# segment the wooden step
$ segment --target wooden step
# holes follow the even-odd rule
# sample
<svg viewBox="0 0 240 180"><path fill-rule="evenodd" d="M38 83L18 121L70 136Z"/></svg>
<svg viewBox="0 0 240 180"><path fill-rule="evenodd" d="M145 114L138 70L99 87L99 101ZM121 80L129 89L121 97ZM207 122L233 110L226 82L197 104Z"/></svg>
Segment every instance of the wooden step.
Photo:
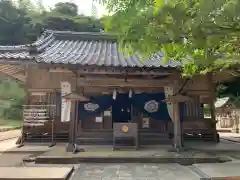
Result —
<svg viewBox="0 0 240 180"><path fill-rule="evenodd" d="M42 142L51 142L52 138L52 135L49 133L45 133L41 134L25 134L25 136L24 137L26 142L37 142L35 143ZM54 140L57 142L68 142L69 138L69 134L67 132L65 133L55 133L54 136Z"/></svg>
<svg viewBox="0 0 240 180"><path fill-rule="evenodd" d="M45 120L49 119L49 116L44 114L45 115L40 115L34 116L36 115L32 116L31 114L29 115L25 115L23 116L25 120L26 119L47 119Z"/></svg>
<svg viewBox="0 0 240 180"><path fill-rule="evenodd" d="M24 120L25 123L45 123L49 121L50 120L42 120L32 119L30 120Z"/></svg>
<svg viewBox="0 0 240 180"><path fill-rule="evenodd" d="M46 113L47 111L47 109L38 109L34 108L36 109L33 108L31 109L24 109L25 114L26 113L30 113L34 112L39 113Z"/></svg>
<svg viewBox="0 0 240 180"><path fill-rule="evenodd" d="M44 123L23 123L23 126L28 127L37 127L44 126Z"/></svg>

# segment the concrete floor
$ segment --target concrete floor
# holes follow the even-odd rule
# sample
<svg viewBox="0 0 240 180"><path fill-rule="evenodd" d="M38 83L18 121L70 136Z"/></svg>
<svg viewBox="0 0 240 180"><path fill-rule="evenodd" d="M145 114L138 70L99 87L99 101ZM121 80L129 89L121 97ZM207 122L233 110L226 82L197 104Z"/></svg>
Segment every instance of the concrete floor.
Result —
<svg viewBox="0 0 240 180"><path fill-rule="evenodd" d="M76 169L73 175L70 179L73 180L122 180L169 180L173 179L180 180L198 180L203 179L205 180L219 178L225 179L234 176L236 180L240 179L240 156L240 143L235 143L228 141L222 140L221 143L217 144L202 142L191 143L191 148L200 150L200 156L205 156L205 152L217 155L220 154L224 156L229 156L233 157L234 162L230 162L218 164L196 164L189 166L182 166L178 164L174 164L132 163L123 163L119 164L113 163L106 163L102 164L98 163L82 163L75 165ZM22 163L22 159L31 155L35 152L46 152L50 150L47 146L25 146L19 149L15 147L16 138L14 139L0 142L0 173L1 171L1 167L11 166L18 167L44 167L42 168L51 167L67 166L65 165L56 165L27 163L27 164ZM131 155L137 156L140 154L132 151ZM161 154L160 152L153 154L156 156ZM154 152L154 147L152 150L148 150L148 152ZM101 150L104 155L104 148ZM146 152L139 152L146 155ZM184 153L184 157L188 152ZM60 153L55 151L55 154ZM3 153L8 150L8 152ZM92 148L92 150L96 148ZM123 151L122 155L124 155Z"/></svg>
<svg viewBox="0 0 240 180"><path fill-rule="evenodd" d="M12 139L5 141L0 142L0 154L7 150L11 149L12 148L16 147L15 141L16 143L17 138L13 138L15 139Z"/></svg>
<svg viewBox="0 0 240 180"><path fill-rule="evenodd" d="M6 139L11 139L21 135L21 130L10 130L12 131L0 132L0 141L2 141Z"/></svg>
<svg viewBox="0 0 240 180"><path fill-rule="evenodd" d="M22 162L22 159L27 157L31 155L31 154L27 152L25 153L16 153L6 154L5 152L10 149L15 148L16 146L15 141L16 143L17 138L13 138L15 139L12 139L0 142L0 167L9 166L20 166Z"/></svg>
<svg viewBox="0 0 240 180"><path fill-rule="evenodd" d="M224 180L228 179L235 180L240 180L240 175L239 171L240 169L240 163L218 164L204 164L198 165L198 164L190 166L182 166L178 164L142 164L138 163L132 164L117 164L111 163L113 164L80 164L78 169L75 172L71 180L87 180L85 179L94 180L216 180Z"/></svg>

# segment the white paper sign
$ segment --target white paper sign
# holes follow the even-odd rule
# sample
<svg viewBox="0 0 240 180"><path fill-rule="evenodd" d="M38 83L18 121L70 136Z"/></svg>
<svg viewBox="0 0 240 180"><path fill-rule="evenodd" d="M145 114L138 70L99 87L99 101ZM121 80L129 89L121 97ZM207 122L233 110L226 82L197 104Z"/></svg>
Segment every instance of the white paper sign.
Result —
<svg viewBox="0 0 240 180"><path fill-rule="evenodd" d="M62 104L61 119L62 122L69 122L70 120L71 103L71 101L67 101L66 99L62 98ZM71 93L71 84L68 82L61 82L61 93L62 97L70 93Z"/></svg>
<svg viewBox="0 0 240 180"><path fill-rule="evenodd" d="M103 120L102 117L96 117L95 122L98 123L102 123Z"/></svg>
<svg viewBox="0 0 240 180"><path fill-rule="evenodd" d="M110 110L106 110L105 112L104 110L104 116L111 116L111 111Z"/></svg>
<svg viewBox="0 0 240 180"><path fill-rule="evenodd" d="M149 118L143 118L142 122L143 120L143 128L149 128Z"/></svg>

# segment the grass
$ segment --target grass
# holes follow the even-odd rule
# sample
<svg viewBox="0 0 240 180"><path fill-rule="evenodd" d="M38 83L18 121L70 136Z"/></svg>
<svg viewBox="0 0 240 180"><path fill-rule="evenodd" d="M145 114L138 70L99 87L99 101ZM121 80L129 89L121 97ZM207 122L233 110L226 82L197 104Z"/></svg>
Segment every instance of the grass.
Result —
<svg viewBox="0 0 240 180"><path fill-rule="evenodd" d="M21 120L17 120L5 119L0 119L0 126L1 126L16 127L21 126L22 121Z"/></svg>

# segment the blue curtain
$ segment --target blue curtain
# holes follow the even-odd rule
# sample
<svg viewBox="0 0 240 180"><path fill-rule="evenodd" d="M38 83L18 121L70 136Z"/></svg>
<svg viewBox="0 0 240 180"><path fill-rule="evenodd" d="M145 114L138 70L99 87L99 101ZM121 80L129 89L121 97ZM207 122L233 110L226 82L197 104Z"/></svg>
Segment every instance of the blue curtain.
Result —
<svg viewBox="0 0 240 180"><path fill-rule="evenodd" d="M180 117L180 121L183 121L184 120L185 112L184 114L185 107L185 103L179 103Z"/></svg>
<svg viewBox="0 0 240 180"><path fill-rule="evenodd" d="M161 101L165 99L165 94L163 93L143 93L139 94L134 94L131 100L133 107L137 108L138 109L142 112L155 120L171 120L171 119L168 112L167 106L168 105L164 102ZM158 107L159 107L157 111L152 113L149 112L144 109L145 103L151 100L154 100L158 102Z"/></svg>
<svg viewBox="0 0 240 180"><path fill-rule="evenodd" d="M118 94L116 98L117 99L113 101L112 108L112 117L114 122L129 122L127 121L131 120L131 101L128 93L124 93L126 94Z"/></svg>
<svg viewBox="0 0 240 180"><path fill-rule="evenodd" d="M148 93L134 94L132 98L128 98L128 93L124 94L118 94L116 100L113 100L111 95L107 95L94 97L91 97L89 102L83 103L78 103L78 115L79 119L83 120L87 120L90 117L98 116L99 115L109 108L112 107L112 111L113 119L115 122L126 121L131 119L131 104L133 105L132 106L155 120L171 120L168 111L167 107L167 103L161 101L165 99L165 94L163 93ZM145 110L144 107L146 102L151 101L149 100L154 100L158 102L158 110L155 112L151 113ZM88 103L91 103L98 104L99 108L94 111L87 111L83 106ZM183 120L184 116L184 103L179 103L180 109L180 119Z"/></svg>
<svg viewBox="0 0 240 180"><path fill-rule="evenodd" d="M112 106L113 101L112 96L106 95L104 96L91 97L89 102L81 103L78 104L78 113L79 119L84 120L88 119L88 117L98 116L99 115L104 112L104 111ZM84 107L85 103L86 105L87 103L91 103L96 104L100 107L95 110L96 111L87 111Z"/></svg>

